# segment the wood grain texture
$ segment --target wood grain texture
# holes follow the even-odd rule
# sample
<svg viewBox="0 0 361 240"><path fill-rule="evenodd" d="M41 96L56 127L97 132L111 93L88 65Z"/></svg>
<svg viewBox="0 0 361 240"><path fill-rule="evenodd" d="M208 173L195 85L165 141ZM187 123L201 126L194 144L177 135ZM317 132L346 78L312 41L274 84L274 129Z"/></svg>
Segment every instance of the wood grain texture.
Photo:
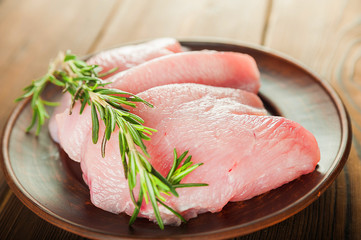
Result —
<svg viewBox="0 0 361 240"><path fill-rule="evenodd" d="M274 226L238 239L359 239L361 235L361 187L361 108L360 86L361 72L361 2L357 0L322 0L318 1L274 0L239 1L235 0L218 1L214 0L169 0L121 0L91 1L79 0L75 1L15 0L1 0L0 5L0 29L2 33L0 40L0 83L4 85L0 89L0 100L2 104L0 111L0 122L1 132L11 111L15 105L13 99L21 93L21 89L34 78L39 76L46 70L48 61L60 50L71 49L80 55L118 45L126 42L135 41L163 36L180 37L220 37L260 44L290 55L312 69L333 86L344 101L350 113L353 125L354 139L349 161L337 180L317 201L300 213ZM0 239L82 239L82 238L57 228L42 220L25 207L11 192L0 172Z"/></svg>
<svg viewBox="0 0 361 240"><path fill-rule="evenodd" d="M361 181L360 166L361 147L360 142L361 134L360 130L361 102L360 74L361 70L361 20L360 16L361 6L361 1L303 1L282 1L274 0L272 6L272 10L265 40L265 45L271 48L276 49L293 57L308 66L333 86L343 100L348 110L352 120L354 137L352 151L346 166L336 181L324 195L309 208L302 213L317 215L317 218L311 218L307 221L307 225L311 225L318 230L307 233L313 233L312 237L321 237L339 239L358 239L361 235L361 214L360 204L361 190L359 186Z"/></svg>
<svg viewBox="0 0 361 240"><path fill-rule="evenodd" d="M100 50L116 46L122 43L160 37L175 37L179 38L192 37L210 37L231 38L249 42L260 43L262 37L264 24L266 20L267 4L267 0L257 0L253 1L241 0L228 0L224 1L210 0L201 0L197 1L189 0L172 0L174 1L163 0L141 1L125 0L118 4L115 13L108 25L104 28L98 44L92 49Z"/></svg>
<svg viewBox="0 0 361 240"><path fill-rule="evenodd" d="M32 79L38 77L46 71L49 60L55 56L58 51L70 49L79 54L86 54L92 43L101 30L116 1L108 0L100 4L95 0L88 1L84 0L76 1L52 1L36 0L32 1L16 0L2 0L0 4L0 28L2 35L0 39L0 81L3 85L0 89L0 101L2 105L0 109L0 132L2 132L10 111L15 107L14 99L22 92L22 88L30 83ZM59 238L69 239L73 235L61 230L42 220L22 205L9 190L1 170L0 175L0 239L40 239Z"/></svg>
<svg viewBox="0 0 361 240"><path fill-rule="evenodd" d="M6 0L1 2L0 9L0 27L2 34L0 41L1 50L0 53L0 69L1 73L0 78L0 83L10 83L0 89L0 101L4 104L0 110L1 122L3 126L9 112L15 105L13 96L18 96L21 92L23 87L30 83L32 79L37 78L47 70L50 59L54 58L59 50L65 50L69 49L81 55L86 53L93 42L87 39L94 39L103 27L106 17L114 5L115 1L107 0L103 4L99 5L98 1L69 1L51 1L37 0L33 1L15 0ZM95 18L92 16L98 11L103 13Z"/></svg>

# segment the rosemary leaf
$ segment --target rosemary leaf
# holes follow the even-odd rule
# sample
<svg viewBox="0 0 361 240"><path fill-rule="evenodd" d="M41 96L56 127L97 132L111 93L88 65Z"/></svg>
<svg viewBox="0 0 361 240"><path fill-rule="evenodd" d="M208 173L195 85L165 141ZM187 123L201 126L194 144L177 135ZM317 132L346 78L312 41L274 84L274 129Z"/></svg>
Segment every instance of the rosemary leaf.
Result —
<svg viewBox="0 0 361 240"><path fill-rule="evenodd" d="M31 122L29 126L27 127L26 132L29 132L33 127L36 123L38 117L37 110L38 109L33 109L33 113Z"/></svg>
<svg viewBox="0 0 361 240"><path fill-rule="evenodd" d="M130 190L132 191L136 185L136 176L137 172L136 167L135 154L132 152L130 152L129 156L128 154L129 161L129 165L128 180L130 183Z"/></svg>
<svg viewBox="0 0 361 240"><path fill-rule="evenodd" d="M148 192L151 202L156 219L158 224L161 229L164 229L164 224L162 219L160 215L159 209L157 203L156 196L154 190L155 190L154 186L151 181L148 175L149 174L144 174L144 177Z"/></svg>
<svg viewBox="0 0 361 240"><path fill-rule="evenodd" d="M128 177L128 165L127 160L125 156L125 154L128 150L127 149L127 145L126 140L124 135L120 130L118 135L119 143L119 148L122 162L124 173L125 178L127 179Z"/></svg>
<svg viewBox="0 0 361 240"><path fill-rule="evenodd" d="M208 186L208 184L202 183L184 183L180 184L173 184L173 187L175 188L179 188L194 187L199 187Z"/></svg>
<svg viewBox="0 0 361 240"><path fill-rule="evenodd" d="M118 68L116 67L104 73L98 75L98 77L100 77L101 78L111 74L118 70Z"/></svg>
<svg viewBox="0 0 361 240"><path fill-rule="evenodd" d="M99 124L98 117L96 109L96 106L93 102L91 105L92 127L92 140L94 144L96 144L98 140L99 134Z"/></svg>
<svg viewBox="0 0 361 240"><path fill-rule="evenodd" d="M179 218L180 218L182 222L186 222L186 221L183 217L183 216L173 209L167 205L162 201L158 199L157 200L158 202L165 207L175 215Z"/></svg>
<svg viewBox="0 0 361 240"><path fill-rule="evenodd" d="M143 195L144 197L143 192L141 188L138 195L138 201L134 204L135 206L135 208L129 222L129 225L132 225L135 221L140 211L140 209L143 199Z"/></svg>

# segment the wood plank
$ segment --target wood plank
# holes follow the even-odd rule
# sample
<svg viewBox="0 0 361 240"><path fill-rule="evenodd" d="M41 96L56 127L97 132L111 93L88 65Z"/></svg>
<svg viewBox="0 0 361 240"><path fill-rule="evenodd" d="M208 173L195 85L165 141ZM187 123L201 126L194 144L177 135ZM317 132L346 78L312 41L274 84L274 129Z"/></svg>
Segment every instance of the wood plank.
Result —
<svg viewBox="0 0 361 240"><path fill-rule="evenodd" d="M361 211L359 201L361 194L359 186L361 179L361 166L360 162L361 150L360 142L361 136L361 101L360 97L361 49L361 21L360 17L361 11L361 2L356 0L348 1L330 1L326 0L320 1L284 1L274 0L272 6L271 18L269 22L265 40L266 46L287 54L305 64L331 84L342 98L353 120L354 144L347 165L334 184L315 203L295 217L306 215L314 215L308 219L297 221L310 227L307 234L296 235L289 233L291 238L301 236L311 239L320 237L330 239L356 238L361 236L361 231L359 227L361 223ZM292 231L285 227L285 232ZM269 231L276 231L278 227Z"/></svg>
<svg viewBox="0 0 361 240"><path fill-rule="evenodd" d="M110 24L104 29L97 45L93 47L93 50L100 50L119 45L121 43L161 37L210 37L231 38L237 40L257 43L261 44L264 24L266 20L268 7L268 0L262 0L251 1L243 0L227 0L223 1L211 0L201 0L197 1L189 0L154 0L150 1L138 0L124 0L119 6Z"/></svg>
<svg viewBox="0 0 361 240"><path fill-rule="evenodd" d="M38 77L47 70L47 64L51 58L54 58L59 50L64 50L71 49L76 53L81 54L85 54L101 29L108 15L116 1L110 0L100 4L96 0L88 1L84 0L78 1L51 1L37 0L33 1L15 0L5 0L1 2L0 15L0 29L4 33L0 39L0 46L2 46L0 53L0 82L3 83L11 81L11 84L7 84L8 87L0 89L0 100L5 107L0 109L1 122L3 123L14 105L13 101L16 96L20 95L21 89L33 79ZM96 12L98 17L93 17Z"/></svg>
<svg viewBox="0 0 361 240"><path fill-rule="evenodd" d="M79 54L85 54L102 28L107 16L111 11L116 1L112 0L105 1L101 4L95 0L88 1L86 0L74 1L68 0L62 1L58 0L56 1L36 0L32 1L20 0L3 0L0 6L0 27L2 34L0 41L1 50L0 53L0 82L7 85L0 88L0 101L3 105L0 109L0 131L2 131L6 121L11 111L15 106L14 99L22 93L22 88L29 84L33 79L39 77L47 71L47 64L51 58L55 57L58 51L70 49ZM5 183L1 172L0 175L0 196Z"/></svg>
<svg viewBox="0 0 361 240"><path fill-rule="evenodd" d="M33 80L46 72L49 60L55 56L59 50L71 49L77 53L85 55L105 23L117 0L108 0L100 3L96 0L81 0L77 1L65 0L56 0L52 1L40 0L29 1L23 0L2 0L0 4L0 29L2 33L0 40L0 72L1 70L0 81L3 85L0 89L0 100L2 104L0 110L0 133L2 132L7 119L12 110L15 106L14 99L22 93L22 89ZM64 239L80 239L79 237L57 228L41 219L24 206L10 191L4 179L2 171L0 171L0 239L54 239L54 235Z"/></svg>
<svg viewBox="0 0 361 240"><path fill-rule="evenodd" d="M0 239L23 239L21 240L30 239L84 239L84 238L61 229L54 226L42 219L37 216L30 210L26 207L13 195L11 195L10 200L6 205L5 210L0 212L0 219L6 219L6 221L0 221Z"/></svg>

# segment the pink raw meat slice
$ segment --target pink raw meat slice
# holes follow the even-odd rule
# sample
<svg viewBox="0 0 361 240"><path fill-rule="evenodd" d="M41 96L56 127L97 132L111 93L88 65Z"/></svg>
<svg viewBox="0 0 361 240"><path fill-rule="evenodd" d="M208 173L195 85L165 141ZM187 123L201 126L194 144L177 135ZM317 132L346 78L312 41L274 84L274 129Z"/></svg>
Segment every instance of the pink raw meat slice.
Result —
<svg viewBox="0 0 361 240"><path fill-rule="evenodd" d="M67 112L69 116L69 107L71 103L71 96L69 93L65 93L61 98L60 101L59 106L56 107L53 112L50 118L48 126L50 135L52 139L56 142L59 142L58 131L58 124L56 120L56 116L65 112Z"/></svg>
<svg viewBox="0 0 361 240"><path fill-rule="evenodd" d="M167 56L149 61L125 71L119 73L107 79L107 81L117 81L109 86L136 94L151 87L174 83L202 83L210 85L239 88L253 92L257 92L260 86L259 73L254 59L248 55L239 53L227 52L203 51L199 52L180 53L172 54L176 57ZM53 115L50 120L51 134L54 140L59 142L68 154L76 161L80 161L80 148L74 150L72 146L81 146L84 140L91 128L89 122L89 116L80 116L74 115L68 116L69 109L62 106L63 112L56 110L57 114ZM65 126L76 125L78 130L73 132L65 131L58 132L57 128L62 129L61 125ZM88 133L78 134L78 131L83 131ZM74 113L79 112L74 109ZM88 111L86 106L85 112Z"/></svg>
<svg viewBox="0 0 361 240"><path fill-rule="evenodd" d="M167 204L174 208L188 219L208 211L213 212L220 211L227 202L247 199L268 191L307 173L312 172L320 159L320 155L317 143L313 135L297 123L281 117L266 116L261 102L254 94L238 90L205 86L194 84L182 85L184 84L155 87L139 94L139 96L153 103L156 107L152 109L140 105L134 112L145 120L146 125L158 130L146 144L151 157L150 161L157 170L164 174L170 169L172 162L172 152L175 147L179 153L189 149L195 163L205 163L185 178L183 182L198 182L209 183L208 187L178 189L179 198L171 197L167 198ZM123 170L120 159L117 138L115 134L108 143L105 159L101 159L99 143L95 147L89 139L83 152L81 164L85 182L89 185L92 202L98 207L114 213L125 212L131 215L134 208L129 196L127 183L123 175ZM166 224L180 224L180 220L164 208L160 207L161 216ZM151 206L143 204L140 215L154 221L155 217ZM247 108L242 103L249 104Z"/></svg>
<svg viewBox="0 0 361 240"><path fill-rule="evenodd" d="M193 51L187 52L179 53L157 58L130 69L117 74L106 80L113 83L108 86L114 88L121 89L136 94L156 86L175 83L196 83L224 87L238 88L252 92L257 93L260 87L259 72L255 60L250 56L245 54L233 52L201 51Z"/></svg>
<svg viewBox="0 0 361 240"><path fill-rule="evenodd" d="M50 134L54 141L58 142L71 159L75 161L80 162L80 154L84 146L84 142L87 138L91 137L91 130L92 126L91 115L91 107L86 107L81 115L79 114L80 110L80 104L75 104L71 115L69 115L69 108L71 101L70 94L66 94L62 99L61 104L55 111L57 111L52 116L49 123L49 128Z"/></svg>
<svg viewBox="0 0 361 240"><path fill-rule="evenodd" d="M51 136L60 143L63 149L69 156L69 157L75 161L80 162L81 158L81 152L86 138L90 138L92 122L91 123L90 107L85 107L83 114L79 115L80 104L75 104L72 115L69 115L69 107L62 108L64 106L70 106L70 95L66 95L58 108L61 108L60 112L53 115L49 125ZM181 84L169 89L173 91L176 91L180 94L199 94L195 96L191 96L192 98L199 97L209 98L209 103L218 101L215 96L219 95L218 98L223 98L224 108L227 108L228 104L227 101L231 101L234 106L235 101L239 103L236 111L251 114L257 114L262 115L266 113L263 107L262 101L254 94L241 90L224 88L223 91L218 91L217 88L204 85L190 84ZM191 90L195 86L199 87L198 88L197 92ZM177 102L172 101L177 107ZM158 96L163 98L165 94ZM57 131L58 128L62 131Z"/></svg>
<svg viewBox="0 0 361 240"><path fill-rule="evenodd" d="M119 72L125 70L138 65L146 61L162 56L174 53L181 52L182 50L181 46L177 40L172 38L160 38L151 41L135 45L130 45L113 49L106 51L101 52L98 54L90 58L87 63L101 66L103 70L100 72L102 73L106 72L116 67L119 69L115 72Z"/></svg>
<svg viewBox="0 0 361 240"><path fill-rule="evenodd" d="M122 71L158 57L179 52L182 50L181 46L177 40L172 38L160 38L142 44L126 46L102 52L94 56L87 61L88 64L95 64L101 66L105 72L115 67L119 67L117 72ZM50 135L54 141L58 142L62 141L64 146L67 145L80 147L87 134L83 134L81 130L90 126L88 121L85 117L85 123L82 122L77 120L79 114L73 115L68 115L71 101L71 96L67 93L65 93L61 100L60 106L56 108L49 122ZM70 155L73 160L80 161L79 156L79 151L72 151L72 153L65 147L65 151ZM64 126L72 129L75 131L58 132L58 128L65 129ZM79 112L80 106L76 104L73 112ZM75 124L79 121L81 125ZM86 114L89 110L85 110ZM58 126L59 123L63 126Z"/></svg>

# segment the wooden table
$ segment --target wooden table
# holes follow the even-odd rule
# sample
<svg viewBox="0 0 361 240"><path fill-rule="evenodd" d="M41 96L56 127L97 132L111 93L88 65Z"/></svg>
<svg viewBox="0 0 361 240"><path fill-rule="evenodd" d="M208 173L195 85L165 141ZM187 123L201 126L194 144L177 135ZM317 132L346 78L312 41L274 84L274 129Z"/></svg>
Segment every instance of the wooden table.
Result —
<svg viewBox="0 0 361 240"><path fill-rule="evenodd" d="M83 55L128 42L167 36L180 38L197 37L216 37L262 45L286 54L303 63L330 83L342 98L350 114L353 126L353 144L348 162L332 186L311 205L296 215L278 224L238 239L361 239L361 233L361 124L361 100L360 96L361 66L361 2L357 0L306 0L302 1L290 0L286 1L278 0L225 0L221 1L213 0L149 0L107 0L102 2L94 0L32 0L2 0L0 4L0 81L2 85L0 89L0 127L3 128L10 113L15 106L14 99L22 93L22 88L46 71L49 60L55 56L59 50L72 49L76 54ZM65 231L46 222L33 213L19 201L9 188L0 172L0 239L84 239L79 236Z"/></svg>

